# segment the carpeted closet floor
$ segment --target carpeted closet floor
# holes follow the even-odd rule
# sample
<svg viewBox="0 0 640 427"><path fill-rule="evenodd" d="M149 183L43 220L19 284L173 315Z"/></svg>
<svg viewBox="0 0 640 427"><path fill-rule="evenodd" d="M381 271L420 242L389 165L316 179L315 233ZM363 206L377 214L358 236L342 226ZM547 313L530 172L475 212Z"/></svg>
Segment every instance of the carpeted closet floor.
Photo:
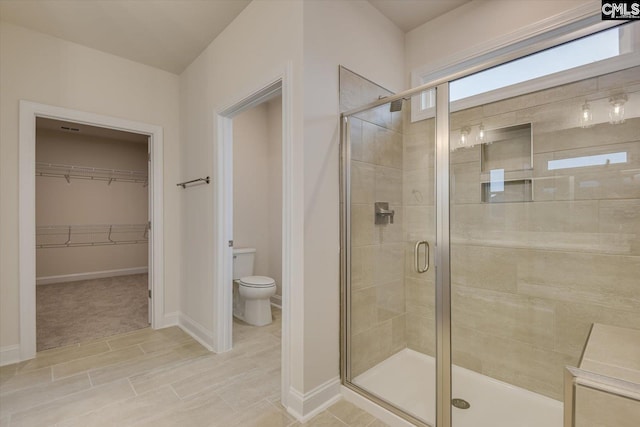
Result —
<svg viewBox="0 0 640 427"><path fill-rule="evenodd" d="M37 334L37 351L83 342L148 327L148 274L143 274L132 275L37 286L36 290L37 300L37 316L36 320Z"/></svg>

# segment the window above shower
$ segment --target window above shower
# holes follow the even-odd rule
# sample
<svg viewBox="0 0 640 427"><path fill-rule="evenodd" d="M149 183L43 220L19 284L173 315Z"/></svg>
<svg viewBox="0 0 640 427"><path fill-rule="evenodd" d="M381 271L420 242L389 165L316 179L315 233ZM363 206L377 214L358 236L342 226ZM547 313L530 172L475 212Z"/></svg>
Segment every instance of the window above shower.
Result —
<svg viewBox="0 0 640 427"><path fill-rule="evenodd" d="M487 103L589 78L598 75L640 65L640 23L630 23L601 31L570 42L555 46L528 56L496 66L450 82L450 91L451 111L458 111ZM415 97L412 107L412 121L433 117L435 113L435 97L433 91L424 91L421 97ZM420 70L414 71L414 84L419 85L424 84L456 71L449 66L434 72ZM477 65L500 57L508 52L498 50L490 55L484 55L470 60L468 65Z"/></svg>

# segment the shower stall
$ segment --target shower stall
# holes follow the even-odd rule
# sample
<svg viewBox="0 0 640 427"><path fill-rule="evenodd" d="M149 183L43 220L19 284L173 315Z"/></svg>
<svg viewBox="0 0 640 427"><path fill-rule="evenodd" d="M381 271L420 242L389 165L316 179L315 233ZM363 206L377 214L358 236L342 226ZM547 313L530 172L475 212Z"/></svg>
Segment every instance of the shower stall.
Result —
<svg viewBox="0 0 640 427"><path fill-rule="evenodd" d="M466 71L433 79L421 87L395 95L344 68L340 70L342 125L341 183L342 237L342 337L341 370L343 385L416 425L446 427L561 427L566 420L563 408L566 366L578 366L593 323L640 330L640 22L614 26L598 22L592 25L582 24L468 67Z"/></svg>

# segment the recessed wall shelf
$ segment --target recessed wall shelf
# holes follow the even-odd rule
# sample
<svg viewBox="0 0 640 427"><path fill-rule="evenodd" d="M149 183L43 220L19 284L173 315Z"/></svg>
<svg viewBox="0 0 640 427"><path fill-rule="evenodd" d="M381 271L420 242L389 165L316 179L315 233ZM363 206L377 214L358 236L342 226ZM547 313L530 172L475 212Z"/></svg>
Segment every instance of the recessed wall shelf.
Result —
<svg viewBox="0 0 640 427"><path fill-rule="evenodd" d="M533 152L531 123L527 123L503 128L485 131L486 143L482 144L481 151L481 171L480 175L481 191L481 198L484 203L526 202L533 200Z"/></svg>
<svg viewBox="0 0 640 427"><path fill-rule="evenodd" d="M114 181L121 182L141 183L146 186L148 183L148 175L146 171L124 170L89 167L84 166L57 164L36 162L36 176L65 178L69 184L72 179L79 179L105 181L109 184Z"/></svg>

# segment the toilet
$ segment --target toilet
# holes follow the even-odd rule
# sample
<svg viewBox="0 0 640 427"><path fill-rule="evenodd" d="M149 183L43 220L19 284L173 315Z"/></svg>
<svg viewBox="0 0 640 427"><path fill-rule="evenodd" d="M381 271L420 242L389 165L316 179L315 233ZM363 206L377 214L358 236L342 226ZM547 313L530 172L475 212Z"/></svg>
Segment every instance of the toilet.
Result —
<svg viewBox="0 0 640 427"><path fill-rule="evenodd" d="M264 326L272 323L270 297L276 294L276 285L274 279L266 276L253 276L254 263L256 248L234 248L233 253L233 316L251 325L258 326Z"/></svg>

